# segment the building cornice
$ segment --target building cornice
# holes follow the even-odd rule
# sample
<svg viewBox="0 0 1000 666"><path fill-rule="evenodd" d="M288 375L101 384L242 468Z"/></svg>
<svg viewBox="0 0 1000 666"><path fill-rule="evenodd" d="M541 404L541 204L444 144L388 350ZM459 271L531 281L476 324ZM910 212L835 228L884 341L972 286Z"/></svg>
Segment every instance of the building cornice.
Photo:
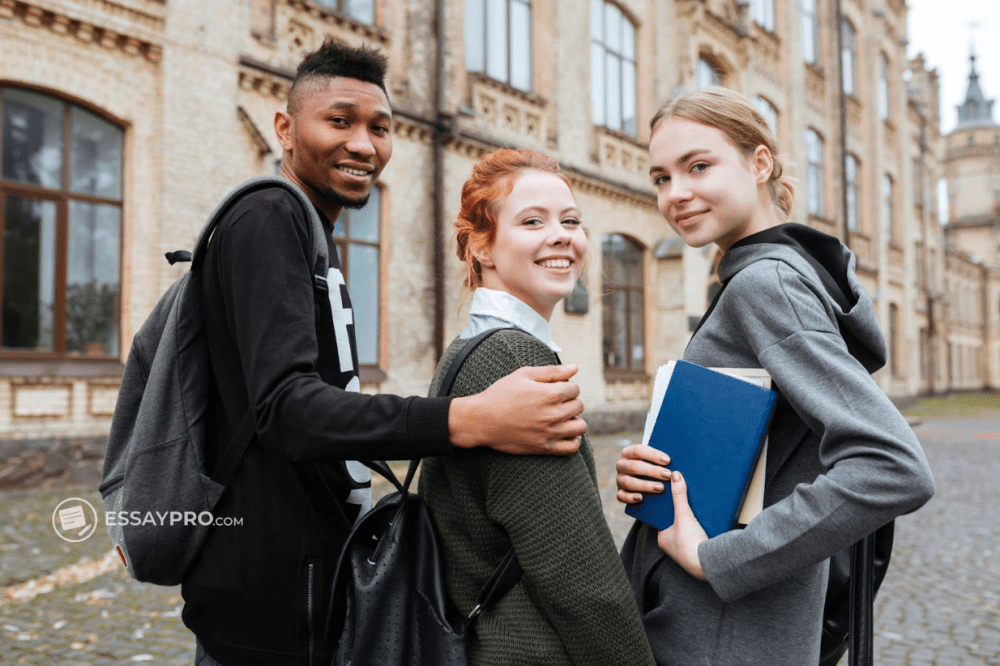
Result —
<svg viewBox="0 0 1000 666"><path fill-rule="evenodd" d="M162 60L163 45L155 43L149 33L163 30L165 16L137 9L134 3L113 2L109 0L87 0L74 7L64 7L48 0L0 0L0 19L19 20L30 29L47 30L57 35L73 37L86 44L95 43L109 50L115 50L156 63ZM146 5L163 7L163 0L149 0ZM139 23L142 29L136 30L134 23Z"/></svg>

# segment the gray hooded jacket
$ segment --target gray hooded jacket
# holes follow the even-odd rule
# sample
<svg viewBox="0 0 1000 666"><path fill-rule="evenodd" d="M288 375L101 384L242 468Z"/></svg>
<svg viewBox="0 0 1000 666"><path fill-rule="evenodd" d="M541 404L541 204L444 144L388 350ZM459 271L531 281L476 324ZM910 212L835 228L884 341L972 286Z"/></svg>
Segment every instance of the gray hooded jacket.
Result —
<svg viewBox="0 0 1000 666"><path fill-rule="evenodd" d="M781 396L769 432L764 511L744 529L731 531L700 544L699 557L709 582L693 579L657 548L655 529L635 523L621 554L659 666L760 664L806 666L818 663L823 607L830 556L898 516L916 510L931 498L934 488L933 477L914 432L869 375L886 362L886 348L869 296L855 278L853 254L836 239L799 224L784 224L741 240L724 255L718 273L725 286L712 311L688 345L683 359L704 366L767 369Z"/></svg>

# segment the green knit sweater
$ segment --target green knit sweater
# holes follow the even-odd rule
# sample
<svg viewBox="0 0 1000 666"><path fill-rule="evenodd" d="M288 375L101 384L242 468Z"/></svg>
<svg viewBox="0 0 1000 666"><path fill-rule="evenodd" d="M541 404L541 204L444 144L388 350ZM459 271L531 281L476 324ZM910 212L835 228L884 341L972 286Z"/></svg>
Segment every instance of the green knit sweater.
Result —
<svg viewBox="0 0 1000 666"><path fill-rule="evenodd" d="M601 506L592 449L586 437L577 453L569 457L508 455L484 448L457 451L453 456L424 459L418 489L428 503L442 537L449 569L448 590L457 607L467 615L481 586L513 544L525 574L512 590L479 618L470 637L470 657L472 665L583 665L654 664L640 617ZM519 331L501 331L488 338L470 354L455 380L451 394L459 397L476 393L522 366L551 365L557 361L554 353L536 338ZM455 339L447 349L434 375L429 394L435 396L452 361L469 340Z"/></svg>

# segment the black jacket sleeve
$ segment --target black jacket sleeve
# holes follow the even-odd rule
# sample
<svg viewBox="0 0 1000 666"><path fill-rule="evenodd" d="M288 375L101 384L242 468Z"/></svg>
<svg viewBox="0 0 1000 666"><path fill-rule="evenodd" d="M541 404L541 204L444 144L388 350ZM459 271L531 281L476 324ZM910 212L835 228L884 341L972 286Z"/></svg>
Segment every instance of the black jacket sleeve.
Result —
<svg viewBox="0 0 1000 666"><path fill-rule="evenodd" d="M317 366L318 348L314 294L310 264L309 224L303 209L287 195L262 197L221 227L213 244L218 255L218 275L228 327L235 342L261 444L282 450L291 460L327 459L398 459L451 454L448 438L448 399L370 395L343 390L322 380Z"/></svg>

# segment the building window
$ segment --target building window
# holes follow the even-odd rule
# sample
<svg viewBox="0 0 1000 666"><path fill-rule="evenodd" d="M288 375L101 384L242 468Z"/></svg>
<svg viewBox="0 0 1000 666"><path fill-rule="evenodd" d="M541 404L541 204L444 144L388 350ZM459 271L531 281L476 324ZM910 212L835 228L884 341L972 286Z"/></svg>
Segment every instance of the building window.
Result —
<svg viewBox="0 0 1000 666"><path fill-rule="evenodd" d="M370 25L374 25L375 19L375 0L314 0L320 5L341 13L346 15L359 22Z"/></svg>
<svg viewBox="0 0 1000 666"><path fill-rule="evenodd" d="M519 90L528 91L532 90L531 8L529 0L465 0L465 13L466 69L471 72L482 72L491 78L506 83Z"/></svg>
<svg viewBox="0 0 1000 666"><path fill-rule="evenodd" d="M841 23L842 29L842 41L841 60L843 87L843 94L852 95L856 94L855 75L855 52L856 32L852 23L846 19L842 19Z"/></svg>
<svg viewBox="0 0 1000 666"><path fill-rule="evenodd" d="M807 212L811 215L821 217L824 213L823 161L823 142L817 131L807 127L805 139L807 170Z"/></svg>
<svg viewBox="0 0 1000 666"><path fill-rule="evenodd" d="M816 0L800 0L800 15L803 59L806 63L816 65L819 59L818 46L818 17L817 13Z"/></svg>
<svg viewBox="0 0 1000 666"><path fill-rule="evenodd" d="M350 293L359 364L363 366L377 366L379 362L380 260L381 190L377 186L371 190L371 196L363 208L354 210L344 209L336 221L332 238L336 244L345 283Z"/></svg>
<svg viewBox="0 0 1000 666"><path fill-rule="evenodd" d="M757 95L753 100L754 105L764 118L775 137L777 138L778 132L778 113L775 107L767 100Z"/></svg>
<svg viewBox="0 0 1000 666"><path fill-rule="evenodd" d="M852 154L848 154L845 161L846 181L847 185L846 196L847 203L846 218L847 228L851 231L857 232L860 228L859 221L859 163L856 157Z"/></svg>
<svg viewBox="0 0 1000 666"><path fill-rule="evenodd" d="M612 234L604 237L602 244L603 260L603 351L605 368L637 372L645 371L644 262L642 248L635 242L620 234Z"/></svg>
<svg viewBox="0 0 1000 666"><path fill-rule="evenodd" d="M750 0L750 18L762 27L771 32L775 31L774 0Z"/></svg>
<svg viewBox="0 0 1000 666"><path fill-rule="evenodd" d="M632 136L637 136L636 43L635 27L616 5L602 0L591 0L591 24L592 40L591 44L592 112L594 124Z"/></svg>
<svg viewBox="0 0 1000 666"><path fill-rule="evenodd" d="M0 151L0 230L2 237L0 272L2 351L54 357L117 357L119 353L123 146L123 129L92 112L50 96L13 87L0 87L0 111L3 121Z"/></svg>
<svg viewBox="0 0 1000 666"><path fill-rule="evenodd" d="M889 243L896 244L893 203L894 189L894 185L892 177L887 174L883 178L883 220L885 237Z"/></svg>
<svg viewBox="0 0 1000 666"><path fill-rule="evenodd" d="M880 118L887 121L890 117L890 83L889 79L890 75L890 64L888 59L884 53L880 53L879 75L878 88L878 105Z"/></svg>
<svg viewBox="0 0 1000 666"><path fill-rule="evenodd" d="M723 74L722 70L705 57L700 57L696 64L695 79L696 88L700 89L712 86L719 86L723 85Z"/></svg>
<svg viewBox="0 0 1000 666"><path fill-rule="evenodd" d="M902 376L902 365L899 353L898 334L899 334L898 309L898 305L890 303L889 308L889 327L890 363L892 375L897 378Z"/></svg>
<svg viewBox="0 0 1000 666"><path fill-rule="evenodd" d="M914 204L921 208L924 206L924 173L923 162L919 157L912 160L913 170L913 179L914 185L913 189L914 199Z"/></svg>

